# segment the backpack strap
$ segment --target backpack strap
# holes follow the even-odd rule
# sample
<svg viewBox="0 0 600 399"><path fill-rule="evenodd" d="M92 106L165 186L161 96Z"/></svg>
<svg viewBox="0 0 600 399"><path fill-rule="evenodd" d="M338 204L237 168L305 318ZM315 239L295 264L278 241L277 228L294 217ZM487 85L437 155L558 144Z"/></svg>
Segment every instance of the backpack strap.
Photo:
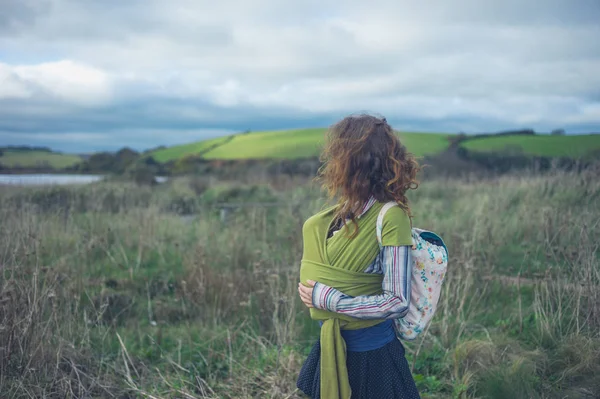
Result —
<svg viewBox="0 0 600 399"><path fill-rule="evenodd" d="M399 206L396 202L392 201L385 204L384 205L380 211L379 215L378 216L376 226L376 230L377 238L380 249L383 249L382 240L383 219L388 210L395 206Z"/></svg>

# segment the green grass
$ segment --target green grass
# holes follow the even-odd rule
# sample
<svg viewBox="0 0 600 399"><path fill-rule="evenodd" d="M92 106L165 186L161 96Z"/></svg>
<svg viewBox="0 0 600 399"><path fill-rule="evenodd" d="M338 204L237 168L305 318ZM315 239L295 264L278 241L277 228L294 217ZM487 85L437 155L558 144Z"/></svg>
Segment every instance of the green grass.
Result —
<svg viewBox="0 0 600 399"><path fill-rule="evenodd" d="M7 167L30 167L49 166L55 169L62 169L76 164L82 161L81 157L76 155L56 153L52 153L40 151L31 151L23 152L19 151L13 152L7 149L0 158L0 164Z"/></svg>
<svg viewBox="0 0 600 399"><path fill-rule="evenodd" d="M600 151L600 134L591 134L587 135L559 136L544 135L526 136L522 135L490 137L468 140L461 145L469 150L485 152L498 151L520 148L524 153L532 155L552 157L565 157L578 158L585 157L593 151Z"/></svg>
<svg viewBox="0 0 600 399"><path fill-rule="evenodd" d="M157 161L163 163L173 160L176 160L191 155L195 155L203 152L214 145L227 141L229 137L220 137L212 139L193 143L174 146L154 151L150 155Z"/></svg>
<svg viewBox="0 0 600 399"><path fill-rule="evenodd" d="M6 355L0 357L0 390L2 398L38 397L275 398L301 398L294 385L298 372L320 330L298 298L296 287L302 250L302 223L324 205L317 188L294 180L294 190L278 190L246 182L214 182L202 193L196 192L189 176L151 188L120 182L106 182L79 187L22 188L0 187L0 346ZM441 179L425 182L410 196L415 225L438 232L450 248L450 264L439 308L428 331L415 341L404 343L406 355L423 398L528 398L597 397L600 392L600 284L598 249L600 234L599 215L600 183L594 174L586 172L511 176L482 181ZM266 195L287 205L277 208L243 208L230 213L224 224L216 208L206 207L206 202L262 201ZM183 204L196 212L194 219L183 219L175 213Z"/></svg>
<svg viewBox="0 0 600 399"><path fill-rule="evenodd" d="M156 151L149 154L162 163L179 159L189 155L200 155L207 159L233 160L238 159L292 159L318 156L322 147L326 131L324 128L258 132L224 137L176 146ZM462 144L465 148L475 151L500 151L510 148L521 148L525 154L555 157L559 156L576 158L585 157L593 151L600 150L600 135L562 136L551 136L547 135L525 136L516 135L471 139ZM401 132L399 136L408 149L417 156L434 155L444 151L449 145L448 140L449 134L435 133Z"/></svg>
<svg viewBox="0 0 600 399"><path fill-rule="evenodd" d="M247 159L252 158L256 159L267 158L297 158L308 157L318 155L320 146L324 135L325 129L304 129L302 130L266 132L259 132L242 135L238 135L232 140L226 144L215 149L206 154L206 158L211 159Z"/></svg>
<svg viewBox="0 0 600 399"><path fill-rule="evenodd" d="M162 149L150 154L159 162L165 162L178 159L188 155L203 153L203 157L207 159L292 159L318 156L324 139L326 129L321 128L284 131L259 132L237 135L232 138L220 138ZM400 134L401 140L411 152L418 156L439 153L448 147L447 134L429 133L418 133L408 132ZM223 143L211 150L210 146Z"/></svg>
<svg viewBox="0 0 600 399"><path fill-rule="evenodd" d="M417 156L434 155L443 151L448 147L448 137L451 135L439 133L429 133L401 132L399 135L402 143L414 154Z"/></svg>

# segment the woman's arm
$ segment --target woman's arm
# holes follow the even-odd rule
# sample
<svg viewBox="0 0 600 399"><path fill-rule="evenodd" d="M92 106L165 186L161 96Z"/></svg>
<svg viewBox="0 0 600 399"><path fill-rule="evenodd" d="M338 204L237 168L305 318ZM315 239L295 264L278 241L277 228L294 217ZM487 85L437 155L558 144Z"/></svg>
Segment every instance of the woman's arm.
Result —
<svg viewBox="0 0 600 399"><path fill-rule="evenodd" d="M410 302L411 260L411 246L384 246L381 254L382 258L383 280L382 285L383 293L379 295L373 295L352 297L344 294L338 290L320 283L316 282L312 294L312 304L316 308L343 314L362 319L397 319L403 317L406 313Z"/></svg>

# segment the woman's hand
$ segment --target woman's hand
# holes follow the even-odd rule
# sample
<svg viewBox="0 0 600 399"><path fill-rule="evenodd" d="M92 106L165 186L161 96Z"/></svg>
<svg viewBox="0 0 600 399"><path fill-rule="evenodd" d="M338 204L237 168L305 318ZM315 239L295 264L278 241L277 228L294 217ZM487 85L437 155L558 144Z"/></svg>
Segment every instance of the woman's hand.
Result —
<svg viewBox="0 0 600 399"><path fill-rule="evenodd" d="M310 287L307 287L301 283L298 284L298 291L301 299L304 304L309 308L313 308L312 297L315 281L309 280L308 279L307 283Z"/></svg>

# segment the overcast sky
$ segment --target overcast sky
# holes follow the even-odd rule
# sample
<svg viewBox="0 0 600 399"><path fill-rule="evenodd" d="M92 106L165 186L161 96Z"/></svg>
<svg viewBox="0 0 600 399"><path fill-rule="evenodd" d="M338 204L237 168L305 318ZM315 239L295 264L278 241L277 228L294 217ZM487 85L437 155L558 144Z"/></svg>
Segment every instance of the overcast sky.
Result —
<svg viewBox="0 0 600 399"><path fill-rule="evenodd" d="M193 141L239 131L327 126L348 113L367 111L384 115L398 130L457 132L493 131L526 126L541 131L564 127L569 133L600 131L600 0L545 0L345 1L219 0L0 0L0 145L13 144L47 145L59 150L78 152L119 148L126 145L138 149Z"/></svg>

